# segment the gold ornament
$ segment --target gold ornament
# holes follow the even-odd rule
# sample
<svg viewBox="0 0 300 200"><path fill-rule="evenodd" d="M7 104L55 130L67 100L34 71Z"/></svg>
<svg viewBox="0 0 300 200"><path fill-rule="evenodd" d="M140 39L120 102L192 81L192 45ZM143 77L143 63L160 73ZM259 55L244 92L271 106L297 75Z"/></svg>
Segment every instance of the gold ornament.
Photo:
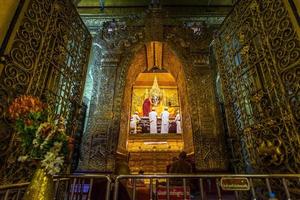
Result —
<svg viewBox="0 0 300 200"><path fill-rule="evenodd" d="M158 85L157 79L156 76L155 76L153 84L151 89L150 92L151 99L153 104L156 106L159 104L162 97L162 93Z"/></svg>

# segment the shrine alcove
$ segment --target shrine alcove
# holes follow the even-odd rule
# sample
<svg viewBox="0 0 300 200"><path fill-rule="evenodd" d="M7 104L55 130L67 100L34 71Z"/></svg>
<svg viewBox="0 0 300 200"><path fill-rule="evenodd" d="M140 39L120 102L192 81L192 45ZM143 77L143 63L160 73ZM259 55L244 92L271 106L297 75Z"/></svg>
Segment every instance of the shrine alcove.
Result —
<svg viewBox="0 0 300 200"><path fill-rule="evenodd" d="M185 80L182 64L176 55L166 43L156 42L148 42L135 55L132 60L127 75L123 101L118 148L118 153L125 154L129 154L129 164L133 172L138 172L143 167L144 172L165 172L165 166L171 161L172 157L177 156L182 149L189 153L193 153L193 147L191 121L188 114L190 112L189 105L186 93ZM158 114L158 134L149 134L149 128L148 117L143 115L143 103L146 98L150 96L153 89L159 90L160 94L159 103L156 105L152 104ZM170 120L169 130L168 134L160 134L160 113L167 107L170 114L169 122ZM138 128L137 133L130 132L130 118L136 111L141 119ZM176 134L176 126L173 122L177 111L179 111L182 117L182 134Z"/></svg>

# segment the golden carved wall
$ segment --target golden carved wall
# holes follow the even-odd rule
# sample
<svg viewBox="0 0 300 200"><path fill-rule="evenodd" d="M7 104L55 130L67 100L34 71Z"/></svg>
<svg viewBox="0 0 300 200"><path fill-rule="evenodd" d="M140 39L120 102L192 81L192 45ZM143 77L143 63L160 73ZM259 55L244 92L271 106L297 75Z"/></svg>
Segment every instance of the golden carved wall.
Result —
<svg viewBox="0 0 300 200"><path fill-rule="evenodd" d="M30 174L35 166L31 163L22 164L16 161L20 152L18 141L15 138L11 123L7 117L6 112L8 106L15 97L22 94L28 94L38 96L52 106L56 113L62 115L66 118L68 134L76 134L77 116L81 105L83 89L86 73L87 58L88 58L91 39L90 34L82 22L75 8L71 2L62 0L30 0L25 2L16 24L13 28L12 33L6 46L1 55L0 86L0 146L1 150L0 155L0 183L5 182L24 181L24 179L30 179Z"/></svg>
<svg viewBox="0 0 300 200"><path fill-rule="evenodd" d="M300 64L300 41L287 10L282 0L266 0L262 1L254 0L242 0L235 7L233 11L225 21L215 42L215 49L222 82L229 133L233 141L234 155L236 171L277 172L286 172L299 173L300 167L300 146L299 133L300 123L299 111L300 107L299 90L300 78L299 74Z"/></svg>
<svg viewBox="0 0 300 200"><path fill-rule="evenodd" d="M126 142L128 138L128 123L131 110L131 91L135 79L147 66L144 53L144 45L152 41L164 42L166 49L163 55L163 67L172 74L178 83L179 99L184 120L183 124L185 132L183 137L185 150L190 153L195 153L196 166L201 170L218 169L223 170L227 168L222 126L220 126L220 113L218 109L218 103L215 98L213 69L209 67L208 56L209 46L213 33L214 26L209 27L203 22L195 23L201 31L195 32L188 24L174 20L170 25L170 19L160 10L148 10L147 14L136 18L125 17L114 21L100 18L100 16L94 18L85 15L85 19L91 30L96 30L95 24L99 20L105 21L97 26L100 31L95 32L94 42L102 48L97 48L98 58L93 62L94 72L94 90L90 105L90 112L83 144L82 157L80 169L113 170L114 153L119 152L126 155Z"/></svg>

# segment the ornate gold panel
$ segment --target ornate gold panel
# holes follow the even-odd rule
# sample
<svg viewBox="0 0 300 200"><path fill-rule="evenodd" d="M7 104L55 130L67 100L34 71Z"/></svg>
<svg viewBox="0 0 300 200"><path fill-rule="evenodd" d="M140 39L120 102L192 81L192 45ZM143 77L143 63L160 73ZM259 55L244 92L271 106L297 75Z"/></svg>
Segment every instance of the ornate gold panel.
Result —
<svg viewBox="0 0 300 200"><path fill-rule="evenodd" d="M37 96L48 102L56 113L64 116L68 122L67 126L69 134L75 134L77 123L77 116L81 105L84 82L86 74L86 66L91 40L90 34L82 22L74 6L70 1L56 0L30 0L25 2L24 8L13 30L13 32L4 51L4 55L1 55L4 67L0 76L0 116L1 114L0 124L1 130L0 135L1 157L0 164L1 168L0 172L1 182L13 182L17 180L28 179L33 166L29 163L23 165L17 162L19 150L18 141L14 140L10 122L6 115L6 111L7 107L14 98L21 94L29 94Z"/></svg>
<svg viewBox="0 0 300 200"><path fill-rule="evenodd" d="M300 106L299 94L300 44L296 31L293 27L287 11L282 1L266 0L262 1L254 0L242 0L235 7L233 11L225 21L215 43L215 48L223 89L229 133L233 141L234 155L233 159L238 161L235 169L240 172L244 171L269 172L286 172L299 173L300 167L300 140L299 136L300 124L299 112Z"/></svg>
<svg viewBox="0 0 300 200"><path fill-rule="evenodd" d="M114 170L108 167L106 157L113 157L118 145L118 152L126 153L126 144L128 137L127 129L130 113L131 91L135 77L145 69L146 63L145 56L140 52L145 52L144 45L149 37L155 41L164 41L163 58L164 68L173 75L178 83L178 93L182 108L184 130L186 130L183 137L185 150L192 154L196 148L195 158L197 167L204 170L211 168L223 170L227 167L223 141L222 137L223 133L220 123L220 113L218 109L214 89L214 78L213 69L209 68L208 55L209 43L212 38L213 28L201 22L184 24L180 22L175 25L163 25L166 21L160 17L154 19L163 21L151 24L159 27L160 34L156 38L155 34L144 32L149 29L146 18L139 18L138 22L128 18L106 21L100 17L96 19L105 21L103 26L99 25L99 32L95 34L94 40L101 48L95 48L97 57L92 61L93 83L93 91L90 103L90 109L86 132L84 139L82 153L82 159L80 163L80 169L107 170ZM219 146L212 151L208 147L208 142L215 140L214 146ZM107 128L101 129L101 135L97 127L103 123L107 124ZM92 19L85 18L89 24ZM93 22L90 28L95 30ZM208 160L210 160L210 165L205 164ZM202 159L206 155L206 162Z"/></svg>
<svg viewBox="0 0 300 200"><path fill-rule="evenodd" d="M178 152L169 151L165 151L167 152L136 152L130 153L129 168L130 166L131 173L136 174L141 170L142 170L147 174L152 174L156 173L160 174L162 173L166 173L166 169L167 165L172 163L172 158L178 156Z"/></svg>
<svg viewBox="0 0 300 200"><path fill-rule="evenodd" d="M134 134L136 135L131 134L128 138L127 149L130 152L159 152L163 153L167 151L170 152L172 151L178 154L179 154L179 152L183 150L183 146L182 135L174 134L170 134L166 135L158 134L153 135L149 134L142 134L144 135Z"/></svg>

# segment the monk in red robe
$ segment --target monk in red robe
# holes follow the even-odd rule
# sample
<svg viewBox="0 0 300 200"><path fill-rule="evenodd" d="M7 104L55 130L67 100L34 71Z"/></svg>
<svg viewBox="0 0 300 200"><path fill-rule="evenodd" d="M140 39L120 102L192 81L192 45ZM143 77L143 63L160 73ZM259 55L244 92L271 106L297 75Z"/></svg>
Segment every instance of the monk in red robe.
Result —
<svg viewBox="0 0 300 200"><path fill-rule="evenodd" d="M148 118L149 114L150 110L151 112L151 107L152 103L150 97L148 97L148 98L144 100L143 107L143 116L147 116Z"/></svg>

